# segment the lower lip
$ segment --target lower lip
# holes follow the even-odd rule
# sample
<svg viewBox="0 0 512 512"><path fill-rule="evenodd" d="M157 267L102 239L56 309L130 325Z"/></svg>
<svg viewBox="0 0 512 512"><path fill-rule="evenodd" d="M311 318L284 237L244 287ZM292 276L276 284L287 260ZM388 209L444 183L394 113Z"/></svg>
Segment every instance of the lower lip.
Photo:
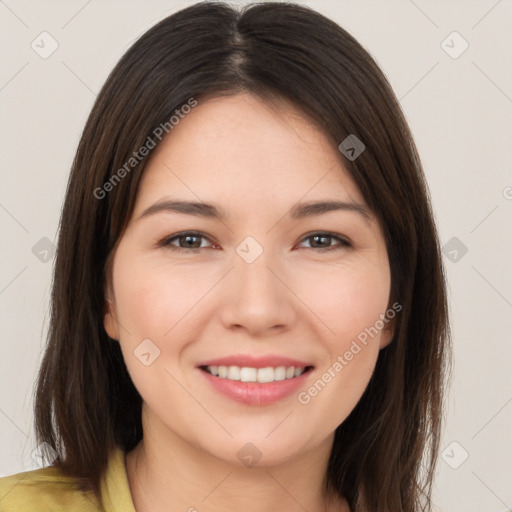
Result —
<svg viewBox="0 0 512 512"><path fill-rule="evenodd" d="M245 382L216 377L201 369L199 370L210 384L218 391L234 401L249 405L269 405L278 401L294 393L304 384L305 380L311 373L312 369L295 378L267 383L249 382Z"/></svg>

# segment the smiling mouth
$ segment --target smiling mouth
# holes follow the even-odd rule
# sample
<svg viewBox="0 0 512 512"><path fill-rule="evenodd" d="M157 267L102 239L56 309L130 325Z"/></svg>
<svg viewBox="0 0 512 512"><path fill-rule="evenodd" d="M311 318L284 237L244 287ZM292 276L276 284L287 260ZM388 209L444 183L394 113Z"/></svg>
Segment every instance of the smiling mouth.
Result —
<svg viewBox="0 0 512 512"><path fill-rule="evenodd" d="M211 375L220 379L225 379L235 381L253 383L260 383L262 384L294 379L312 370L314 366L297 367L289 366L266 367L262 368L231 366L199 366L201 370Z"/></svg>

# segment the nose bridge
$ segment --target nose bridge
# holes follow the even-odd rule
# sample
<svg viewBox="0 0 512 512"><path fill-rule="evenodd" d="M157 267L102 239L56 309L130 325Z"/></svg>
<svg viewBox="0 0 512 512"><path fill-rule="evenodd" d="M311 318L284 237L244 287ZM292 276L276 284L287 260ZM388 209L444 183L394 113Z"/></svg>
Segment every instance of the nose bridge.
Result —
<svg viewBox="0 0 512 512"><path fill-rule="evenodd" d="M266 251L257 257L254 261L248 262L242 258L235 264L235 272L245 295L253 291L263 298L264 296L269 294L273 296L281 292L277 289L282 285L276 277L274 272L270 269L277 266L275 259L271 256L270 251ZM266 297L267 300L272 297Z"/></svg>
<svg viewBox="0 0 512 512"><path fill-rule="evenodd" d="M234 285L225 309L226 315L224 319L230 324L235 324L253 331L288 325L293 319L293 309L291 293L284 284L285 276L279 276L283 272L277 269L281 267L277 262L274 251L263 247L254 237L247 237L236 249L236 255L232 277Z"/></svg>
<svg viewBox="0 0 512 512"><path fill-rule="evenodd" d="M252 237L247 237L237 248L238 260L235 265L235 273L240 283L241 291L240 299L249 298L253 301L260 300L267 304L272 300L282 293L282 284L271 270L274 267L278 267L273 251L268 246L264 247Z"/></svg>

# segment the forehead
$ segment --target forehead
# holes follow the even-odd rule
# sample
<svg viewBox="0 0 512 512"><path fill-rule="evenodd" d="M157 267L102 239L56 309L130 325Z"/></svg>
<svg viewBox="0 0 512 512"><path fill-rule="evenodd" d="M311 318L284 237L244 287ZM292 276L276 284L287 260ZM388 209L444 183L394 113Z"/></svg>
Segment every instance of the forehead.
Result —
<svg viewBox="0 0 512 512"><path fill-rule="evenodd" d="M200 200L229 204L234 204L241 198L245 198L245 205L254 209L270 207L272 202L290 203L319 197L364 202L358 187L343 167L343 158L338 150L318 128L289 104L270 105L252 94L239 94L235 96L214 98L201 102L179 121L172 130L154 150L144 172L139 188L135 216L150 202L170 194Z"/></svg>

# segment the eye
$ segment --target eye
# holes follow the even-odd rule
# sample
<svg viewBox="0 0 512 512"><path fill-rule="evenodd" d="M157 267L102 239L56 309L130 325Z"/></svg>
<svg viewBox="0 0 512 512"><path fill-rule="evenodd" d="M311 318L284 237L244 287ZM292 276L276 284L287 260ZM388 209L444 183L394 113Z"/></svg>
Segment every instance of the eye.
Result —
<svg viewBox="0 0 512 512"><path fill-rule="evenodd" d="M302 239L303 242L309 240L313 240L313 245L310 247L305 248L330 250L344 248L352 246L350 242L343 238L332 233L324 232L310 234ZM332 240L338 241L339 243L335 245L329 245Z"/></svg>
<svg viewBox="0 0 512 512"><path fill-rule="evenodd" d="M159 243L159 247L166 247L172 250L196 252L209 246L201 244L201 239L207 241L209 240L202 232L190 231L172 235L166 238ZM352 247L352 244L347 240L335 234L326 232L311 233L302 239L302 243L309 240L313 241L310 247L304 247L310 249L316 249L331 250L343 248ZM333 240L339 242L333 246L331 243Z"/></svg>
<svg viewBox="0 0 512 512"><path fill-rule="evenodd" d="M170 237L166 238L159 243L159 246L168 248L172 250L188 250L192 252L198 251L200 249L205 247L199 242L199 246L197 241L200 239L208 240L203 233L192 231L175 234ZM174 244L174 240L178 242L178 245Z"/></svg>

